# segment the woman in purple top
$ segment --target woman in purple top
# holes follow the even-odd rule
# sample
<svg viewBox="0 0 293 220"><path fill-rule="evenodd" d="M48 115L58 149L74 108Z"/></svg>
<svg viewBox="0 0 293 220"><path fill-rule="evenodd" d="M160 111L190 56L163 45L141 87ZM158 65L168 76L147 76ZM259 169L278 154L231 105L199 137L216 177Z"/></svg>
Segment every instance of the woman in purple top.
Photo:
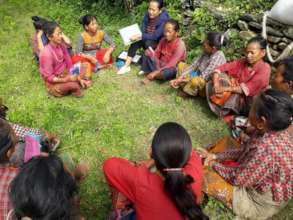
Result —
<svg viewBox="0 0 293 220"><path fill-rule="evenodd" d="M142 35L136 35L132 36L132 41L135 43L132 43L128 51L128 56L125 64L116 74L124 74L130 71L130 65L134 56L135 56L137 50L141 48L146 49L150 47L155 49L158 43L163 36L164 32L164 26L166 22L170 19L168 14L163 8L164 5L163 0L150 0L149 4L148 11L144 17L142 25Z"/></svg>

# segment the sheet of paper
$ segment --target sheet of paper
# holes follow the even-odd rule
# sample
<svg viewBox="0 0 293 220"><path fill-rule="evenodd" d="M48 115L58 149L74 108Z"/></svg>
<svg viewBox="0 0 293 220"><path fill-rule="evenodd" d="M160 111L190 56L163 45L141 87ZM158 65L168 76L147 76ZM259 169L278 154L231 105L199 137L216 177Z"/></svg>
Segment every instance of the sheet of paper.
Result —
<svg viewBox="0 0 293 220"><path fill-rule="evenodd" d="M126 60L127 56L127 52L125 51L123 51L118 57L119 59ZM132 60L133 63L136 63L140 60L141 56L139 55L135 55Z"/></svg>
<svg viewBox="0 0 293 220"><path fill-rule="evenodd" d="M131 25L126 27L119 30L119 32L122 38L125 45L127 46L131 44L133 42L130 40L133 35L142 35L142 33L138 25L139 24L133 24L135 25Z"/></svg>

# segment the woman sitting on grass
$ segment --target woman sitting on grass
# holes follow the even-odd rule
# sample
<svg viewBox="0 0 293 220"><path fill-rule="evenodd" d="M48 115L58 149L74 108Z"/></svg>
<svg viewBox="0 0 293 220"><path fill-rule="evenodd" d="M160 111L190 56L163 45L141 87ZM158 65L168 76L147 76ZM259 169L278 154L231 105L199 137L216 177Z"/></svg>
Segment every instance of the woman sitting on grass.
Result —
<svg viewBox="0 0 293 220"><path fill-rule="evenodd" d="M180 63L178 66L177 78L171 81L170 84L173 88L177 89L177 88L181 87L184 94L188 96L196 96L199 94L204 95L205 91L204 92L206 81L211 80L211 75L216 68L217 67L227 62L224 53L219 49L224 45L226 40L224 35L214 32L209 32L206 37L203 43L203 49L202 54L191 64L193 65L188 66L184 63Z"/></svg>
<svg viewBox="0 0 293 220"><path fill-rule="evenodd" d="M116 46L111 38L103 31L99 27L97 23L96 17L92 15L86 15L81 17L79 21L83 25L84 31L79 34L75 51L76 55L72 58L74 63L81 62L89 62L91 65L92 71L95 72L102 68L106 67L108 65L113 63L112 54ZM111 46L107 49L101 47L103 42L107 42L106 43Z"/></svg>
<svg viewBox="0 0 293 220"><path fill-rule="evenodd" d="M66 219L84 220L84 217L80 214L78 200L76 194L77 189L76 182L72 175L65 169L61 160L57 156L51 155L47 157L36 157L31 160L22 167L17 175L10 185L9 196L13 206L13 212L17 219L22 219L24 218L29 220L40 219L46 219L51 220L56 219L61 219L68 220Z"/></svg>
<svg viewBox="0 0 293 220"><path fill-rule="evenodd" d="M247 115L249 110L250 104L253 96L257 95L268 88L270 76L270 66L262 60L264 59L266 53L265 51L267 43L262 37L255 37L248 41L245 53L245 58L240 59L223 65L217 68L214 73L211 81L207 85L206 90L208 103L212 111L219 116L223 117L230 114L235 115Z"/></svg>
<svg viewBox="0 0 293 220"><path fill-rule="evenodd" d="M124 159L116 158L108 159L104 164L104 173L112 192L113 199L113 203L117 215L125 215L134 217L139 220L186 219L194 220L201 219L208 219L202 212L200 207L201 193L202 167L200 158L192 149L192 145L190 137L185 129L177 123L165 123L159 127L154 136L151 147L151 160L138 165ZM135 212L129 212L127 203L122 211L121 202L125 199L122 194L134 205Z"/></svg>
<svg viewBox="0 0 293 220"><path fill-rule="evenodd" d="M236 215L246 219L257 220L268 219L281 210L293 196L293 134L292 130L293 114L293 101L288 94L273 90L267 90L254 98L253 104L249 114L249 121L255 130L249 140L238 148L227 150L221 153L214 154L206 152L201 155L205 158L205 163L215 171L205 168L204 187L204 192L223 201L227 206L232 208Z"/></svg>
<svg viewBox="0 0 293 220"><path fill-rule="evenodd" d="M293 95L293 57L288 57L288 58L280 62L280 63L275 74L274 74L272 82L272 87L277 90L282 91L288 94L292 97Z"/></svg>
<svg viewBox="0 0 293 220"><path fill-rule="evenodd" d="M176 68L178 63L186 59L186 49L185 44L182 39L178 37L179 33L179 25L178 21L170 19L172 20L167 21L165 25L164 34L164 38L159 42L158 46L154 52L151 48L146 51L146 55L143 58L141 70L146 75L146 79L143 81L145 84L151 81L156 80L170 80L175 78L177 72Z"/></svg>
<svg viewBox="0 0 293 220"><path fill-rule="evenodd" d="M131 71L130 65L134 56L135 56L138 49L142 48L145 50L150 47L155 49L158 43L163 36L164 32L164 27L165 23L169 20L169 16L167 12L163 8L164 4L163 0L150 0L149 3L148 12L145 14L142 25L142 36L138 35L137 37L136 35L132 36L132 41L135 41L130 46L125 64L116 74L124 74Z"/></svg>
<svg viewBox="0 0 293 220"><path fill-rule="evenodd" d="M81 72L78 72L79 75L73 75L71 72L73 66L71 60L71 58L62 40L62 32L59 26L56 22L47 22L44 31L49 40L49 44L45 46L40 55L40 71L43 76L47 88L49 93L50 94L57 97L61 97L66 95L71 94L77 97L82 97L81 87L86 88L90 85L90 80L84 80Z"/></svg>

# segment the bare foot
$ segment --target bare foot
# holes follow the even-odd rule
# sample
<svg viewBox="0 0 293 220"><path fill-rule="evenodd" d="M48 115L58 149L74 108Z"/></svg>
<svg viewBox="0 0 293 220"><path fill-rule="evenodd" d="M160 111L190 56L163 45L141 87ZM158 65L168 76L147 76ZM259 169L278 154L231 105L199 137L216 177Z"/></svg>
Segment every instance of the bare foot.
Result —
<svg viewBox="0 0 293 220"><path fill-rule="evenodd" d="M148 85L151 81L147 78L146 78L142 80L141 83L141 84L146 85Z"/></svg>

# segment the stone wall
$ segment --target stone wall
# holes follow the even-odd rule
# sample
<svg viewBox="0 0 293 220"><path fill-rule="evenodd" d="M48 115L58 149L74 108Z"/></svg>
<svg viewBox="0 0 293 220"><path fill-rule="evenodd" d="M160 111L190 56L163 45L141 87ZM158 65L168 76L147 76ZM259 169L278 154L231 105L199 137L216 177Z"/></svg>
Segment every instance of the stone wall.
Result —
<svg viewBox="0 0 293 220"><path fill-rule="evenodd" d="M273 58L277 58L283 51L293 40L293 26L285 25L268 17L267 22L266 28L267 28L268 41ZM257 35L261 35L262 31L262 22L263 18L262 15L256 16L250 14L246 14L241 17L237 24L239 31L240 29L239 35L241 39L247 40L253 36Z"/></svg>

